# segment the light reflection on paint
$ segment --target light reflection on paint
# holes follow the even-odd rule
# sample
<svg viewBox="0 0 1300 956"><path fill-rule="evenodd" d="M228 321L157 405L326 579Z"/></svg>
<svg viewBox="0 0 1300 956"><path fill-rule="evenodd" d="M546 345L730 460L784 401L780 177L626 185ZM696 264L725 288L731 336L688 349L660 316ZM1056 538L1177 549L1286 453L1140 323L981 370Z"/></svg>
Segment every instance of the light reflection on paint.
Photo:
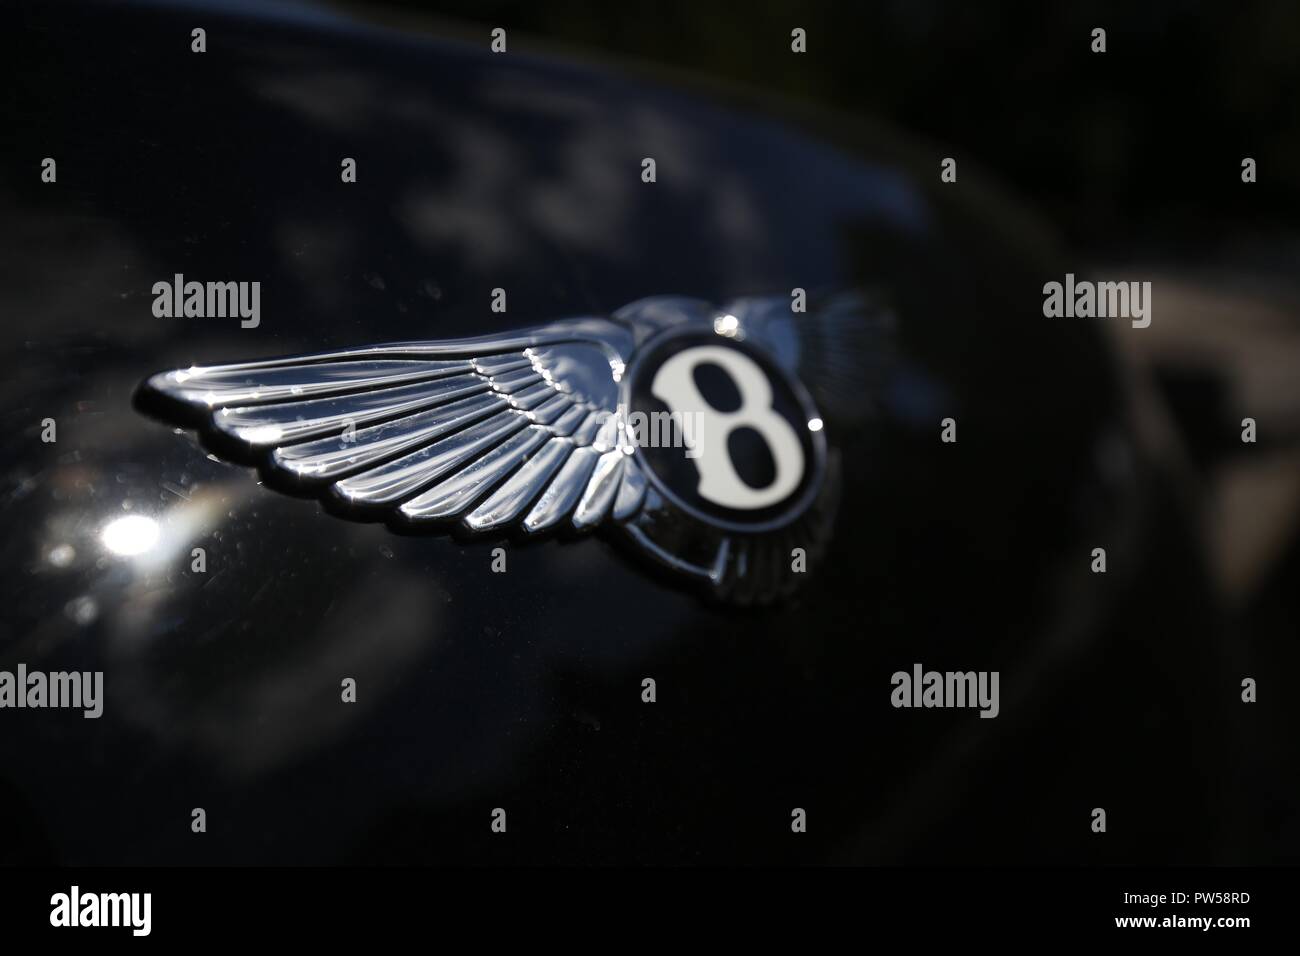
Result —
<svg viewBox="0 0 1300 956"><path fill-rule="evenodd" d="M128 557L143 554L153 548L159 540L160 530L157 522L150 518L140 515L129 515L116 519L105 526L101 533L101 541L108 550L115 554Z"/></svg>
<svg viewBox="0 0 1300 956"><path fill-rule="evenodd" d="M95 621L99 613L98 603L91 597L87 595L82 595L67 602L64 609L66 615L79 626L87 626Z"/></svg>

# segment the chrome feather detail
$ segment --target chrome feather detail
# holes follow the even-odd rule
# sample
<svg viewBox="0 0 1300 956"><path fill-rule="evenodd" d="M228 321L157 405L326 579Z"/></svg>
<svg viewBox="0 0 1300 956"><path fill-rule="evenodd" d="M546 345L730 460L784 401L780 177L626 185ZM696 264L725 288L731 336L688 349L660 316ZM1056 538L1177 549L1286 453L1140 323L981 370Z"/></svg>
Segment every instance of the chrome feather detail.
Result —
<svg viewBox="0 0 1300 956"><path fill-rule="evenodd" d="M514 333L456 341L399 343L295 357L174 370L151 376L142 386L143 400L174 420L196 420L201 430L224 443L228 456L253 460L286 484L320 492L345 509L383 514L406 524L460 521L468 531L484 532L518 525L531 533L561 525L587 530L607 518L624 472L638 472L636 464L604 459L629 457L613 451L619 374L632 353L633 336L622 326L604 319L578 319Z"/></svg>

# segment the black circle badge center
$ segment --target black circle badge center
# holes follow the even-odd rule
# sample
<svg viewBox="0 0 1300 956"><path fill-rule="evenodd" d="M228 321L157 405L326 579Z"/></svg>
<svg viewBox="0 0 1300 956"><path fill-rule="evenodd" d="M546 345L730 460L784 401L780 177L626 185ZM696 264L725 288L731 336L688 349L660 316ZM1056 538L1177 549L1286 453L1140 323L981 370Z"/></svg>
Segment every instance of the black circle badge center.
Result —
<svg viewBox="0 0 1300 956"><path fill-rule="evenodd" d="M673 332L648 343L629 371L625 393L627 438L644 465L650 481L669 500L698 519L729 531L758 533L778 528L799 517L816 494L823 474L825 449L822 423L802 386L759 350L733 338L706 331Z"/></svg>

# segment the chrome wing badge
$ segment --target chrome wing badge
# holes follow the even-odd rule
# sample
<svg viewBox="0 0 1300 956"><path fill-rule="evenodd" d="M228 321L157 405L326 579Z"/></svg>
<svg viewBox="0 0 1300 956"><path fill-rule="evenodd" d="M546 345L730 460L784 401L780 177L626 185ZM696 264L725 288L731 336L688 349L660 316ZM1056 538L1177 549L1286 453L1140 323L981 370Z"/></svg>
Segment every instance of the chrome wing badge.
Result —
<svg viewBox="0 0 1300 956"><path fill-rule="evenodd" d="M511 333L449 341L403 342L301 356L165 371L142 382L136 401L144 410L174 424L198 428L209 448L226 459L257 465L270 486L321 496L335 512L397 524L477 534L583 532L603 525L619 532L663 568L705 583L717 598L737 603L765 603L794 591L827 540L836 498L823 425L807 393L762 334L767 300L742 300L721 310L690 299L656 298L636 302L607 318L573 319Z"/></svg>

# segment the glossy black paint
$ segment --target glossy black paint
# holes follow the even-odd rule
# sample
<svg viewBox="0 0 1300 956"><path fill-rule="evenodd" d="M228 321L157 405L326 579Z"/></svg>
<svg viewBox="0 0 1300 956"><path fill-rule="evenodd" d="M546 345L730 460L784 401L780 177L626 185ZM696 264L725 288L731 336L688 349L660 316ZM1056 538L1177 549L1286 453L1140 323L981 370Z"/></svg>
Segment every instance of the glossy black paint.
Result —
<svg viewBox="0 0 1300 956"><path fill-rule="evenodd" d="M851 126L810 133L808 118L772 115L608 70L486 51L486 44L408 37L325 18L277 19L199 9L70 7L26 9L5 39L15 76L0 201L4 230L3 518L0 665L106 671L105 717L29 711L0 713L0 860L65 863L946 861L1212 861L1220 858L1232 754L1196 759L1232 734L1231 714L1201 704L1228 677L1187 512L1096 323L1044 320L1040 286L1066 270L1045 234L990 191L943 188L931 157ZM492 574L490 546L335 520L313 502L279 496L131 407L135 384L158 369L411 338L452 338L613 309L645 295L788 295L793 288L862 288L871 306L855 317L796 323L791 344L846 481L833 540L795 599L758 614L713 605L627 559L603 536L511 546L507 574ZM1001 670L1002 716L892 710L889 675L918 661L931 668ZM154 318L150 287L180 272L195 279L261 281L262 321ZM130 510L163 522L153 560L112 556L97 541L103 525ZM1093 806L1123 805L1128 824L1099 845L1079 822ZM1089 575L1089 551L1107 545L1113 572ZM509 810L509 836L488 832L492 807ZM790 808L809 810L809 833L791 837ZM58 158L58 184L39 182L41 157ZM189 30L207 28L209 53L190 54ZM343 156L358 159L358 184L338 182ZM939 421L958 419L959 443L939 443ZM190 833L189 811L207 809L209 833ZM358 680L358 703L339 703L342 678ZM207 549L208 573L190 572L190 548ZM488 310L494 287L508 289L509 313ZM640 181L642 157L657 157L658 183ZM58 443L40 442L43 418L58 421ZM640 702L645 676L657 679L658 703Z"/></svg>

